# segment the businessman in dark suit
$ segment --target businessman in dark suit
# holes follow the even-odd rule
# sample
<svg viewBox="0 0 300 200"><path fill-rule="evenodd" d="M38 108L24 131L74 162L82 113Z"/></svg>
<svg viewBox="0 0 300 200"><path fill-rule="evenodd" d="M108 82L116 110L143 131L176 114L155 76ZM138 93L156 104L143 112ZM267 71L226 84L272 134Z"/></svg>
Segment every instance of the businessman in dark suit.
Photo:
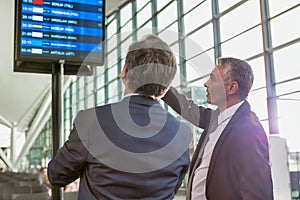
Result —
<svg viewBox="0 0 300 200"><path fill-rule="evenodd" d="M158 101L168 89L176 73L176 59L167 44L154 35L148 35L141 40L130 45L121 77L125 87L124 97L120 102L97 107L79 112L74 122L74 127L70 134L69 138L48 165L49 180L53 186L63 187L80 177L78 199L84 200L105 199L117 200L130 199L151 199L155 200L162 199L172 199L180 186L189 166L189 145L191 133L187 125L179 121L164 109Z"/></svg>
<svg viewBox="0 0 300 200"><path fill-rule="evenodd" d="M189 175L189 185L187 193L187 199L198 200L273 200L273 190L269 160L269 155L268 140L263 128L255 114L251 112L249 104L246 99L253 83L253 73L249 64L242 60L234 58L221 58L217 60L217 65L211 73L209 79L204 85L207 89L207 103L218 106L218 110L214 110L197 105L183 95L179 94L174 88L170 89L163 99L168 104L177 112L196 126L204 129L193 156L191 163Z"/></svg>

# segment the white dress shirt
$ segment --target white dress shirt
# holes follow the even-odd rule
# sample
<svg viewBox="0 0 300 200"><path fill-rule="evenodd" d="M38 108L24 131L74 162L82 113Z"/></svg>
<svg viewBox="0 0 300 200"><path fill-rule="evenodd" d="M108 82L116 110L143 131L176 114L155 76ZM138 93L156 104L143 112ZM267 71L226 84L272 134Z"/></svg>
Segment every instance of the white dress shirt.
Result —
<svg viewBox="0 0 300 200"><path fill-rule="evenodd" d="M202 160L200 164L194 173L195 173L192 184L191 197L192 200L206 200L205 191L206 185L206 181L208 169L214 148L221 134L236 111L244 101L241 102L232 106L221 112L220 113L218 117L218 125L215 131L210 134L209 137L208 141L204 149Z"/></svg>
<svg viewBox="0 0 300 200"><path fill-rule="evenodd" d="M142 94L136 93L126 93L128 94L124 95L122 99L124 99L131 96L137 96Z"/></svg>

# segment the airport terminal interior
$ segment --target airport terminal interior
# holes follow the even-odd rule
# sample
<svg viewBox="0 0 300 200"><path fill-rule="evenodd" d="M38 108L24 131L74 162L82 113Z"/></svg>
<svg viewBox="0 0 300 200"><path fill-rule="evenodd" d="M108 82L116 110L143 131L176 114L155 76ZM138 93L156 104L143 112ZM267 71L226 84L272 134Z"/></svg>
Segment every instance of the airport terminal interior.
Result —
<svg viewBox="0 0 300 200"><path fill-rule="evenodd" d="M254 83L247 99L263 126L269 138L270 150L270 160L275 200L300 199L300 133L299 126L300 100L300 68L299 64L300 40L300 3L296 0L230 0L106 0L103 32L104 38L102 45L104 53L103 64L96 66L82 64L78 68L78 73L61 75L62 80L59 90L61 94L60 130L59 140L61 144L66 141L73 126L73 121L79 111L97 106L120 101L123 96L123 85L120 77L128 47L132 42L150 33L156 34L168 44L176 56L178 67L176 75L172 85L200 105L209 106L206 102L206 92L204 84L215 65L216 59L220 57L235 57L246 60L252 67L254 74ZM18 193L40 193L40 169L45 168L52 157L53 143L53 83L54 74L48 73L14 71L16 43L14 34L16 34L15 19L16 14L15 3L22 1L0 0L0 24L2 28L0 40L0 148L0 169L0 199L27 199ZM190 147L192 153L203 130L190 124L193 135ZM187 183L187 176L175 198L184 199ZM65 191L65 199L74 199L77 191L70 186L69 194ZM161 104L180 120L184 120L162 101ZM90 74L80 74L80 68L86 67ZM23 2L44 2L48 1L23 0ZM38 194L36 199L43 199L45 194ZM63 63L56 66L64 70ZM71 2L57 0L53 2ZM4 182L11 182L6 186Z"/></svg>

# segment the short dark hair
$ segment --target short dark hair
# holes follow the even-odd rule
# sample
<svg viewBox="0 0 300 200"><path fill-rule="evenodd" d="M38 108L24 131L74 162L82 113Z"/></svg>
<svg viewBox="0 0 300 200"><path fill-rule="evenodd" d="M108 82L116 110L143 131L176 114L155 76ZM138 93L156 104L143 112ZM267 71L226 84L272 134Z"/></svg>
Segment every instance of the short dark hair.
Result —
<svg viewBox="0 0 300 200"><path fill-rule="evenodd" d="M246 99L252 86L254 78L253 72L250 65L246 62L246 61L235 58L230 57L226 58L221 58L217 59L217 64L220 66L225 66L226 70L224 74L224 83L227 83L231 81L237 81L239 88L237 92L238 97L242 100Z"/></svg>
<svg viewBox="0 0 300 200"><path fill-rule="evenodd" d="M177 68L176 59L173 53L168 45L162 40L158 37L152 34L147 35L140 40L133 43L129 46L128 52L126 57L125 64L127 67L128 71L126 75L126 78L128 82L128 87L135 92L141 94L148 96L158 96L162 95L164 91L171 83L175 76Z"/></svg>

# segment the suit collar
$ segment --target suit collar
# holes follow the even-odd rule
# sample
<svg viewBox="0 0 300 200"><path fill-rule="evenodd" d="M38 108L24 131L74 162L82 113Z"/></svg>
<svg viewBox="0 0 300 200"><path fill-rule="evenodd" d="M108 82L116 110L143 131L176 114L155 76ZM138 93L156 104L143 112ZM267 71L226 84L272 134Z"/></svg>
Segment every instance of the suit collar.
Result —
<svg viewBox="0 0 300 200"><path fill-rule="evenodd" d="M135 103L145 105L151 106L157 104L161 105L159 104L161 103L157 100L154 100L153 98L142 95L127 95L129 96L125 96L121 101L121 104L123 101L123 103L127 102L131 103Z"/></svg>
<svg viewBox="0 0 300 200"><path fill-rule="evenodd" d="M242 101L228 108L221 112L220 113L218 116L218 125L220 124L227 119L233 116L238 109L242 104L245 101Z"/></svg>

